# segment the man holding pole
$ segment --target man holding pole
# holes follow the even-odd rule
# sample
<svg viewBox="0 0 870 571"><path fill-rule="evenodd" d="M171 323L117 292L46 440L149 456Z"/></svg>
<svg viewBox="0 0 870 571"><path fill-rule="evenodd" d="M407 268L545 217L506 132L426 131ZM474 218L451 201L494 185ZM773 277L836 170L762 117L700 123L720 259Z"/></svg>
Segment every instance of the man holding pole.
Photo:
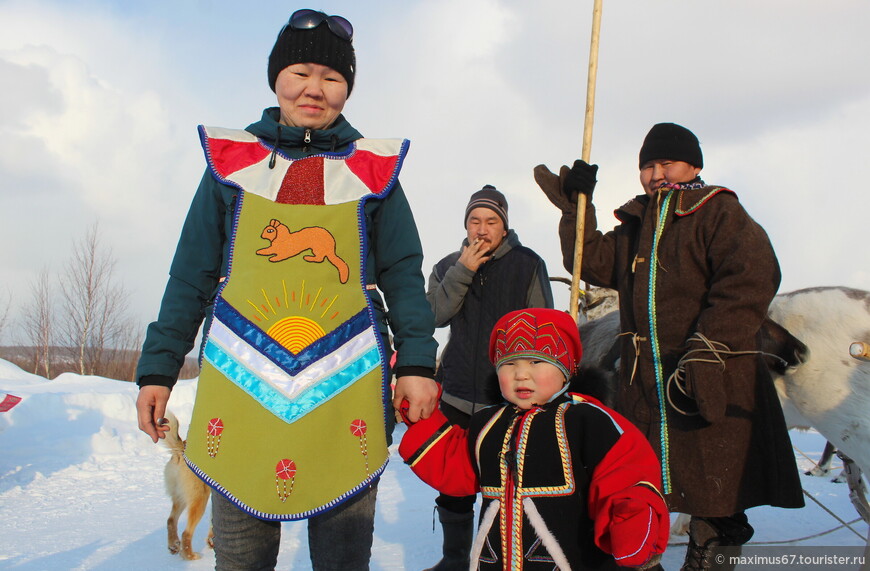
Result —
<svg viewBox="0 0 870 571"><path fill-rule="evenodd" d="M780 405L762 357L756 350L756 336L781 280L778 262L765 231L746 212L731 189L708 185L698 176L704 164L700 144L692 131L672 123L659 123L649 131L639 153L640 181L644 191L614 212L620 224L608 233L599 232L594 206L585 210L582 245L584 253L579 278L595 285L619 290L621 367L616 408L646 434L662 461L663 485L670 509L692 515L689 544L683 569L720 569L714 558L719 546L740 546L754 534L744 510L761 504L794 509L803 506L800 483ZM565 267L574 272L578 192L591 199L598 167L579 160L556 176L542 165L535 168L536 180L549 199L563 211L559 231Z"/></svg>

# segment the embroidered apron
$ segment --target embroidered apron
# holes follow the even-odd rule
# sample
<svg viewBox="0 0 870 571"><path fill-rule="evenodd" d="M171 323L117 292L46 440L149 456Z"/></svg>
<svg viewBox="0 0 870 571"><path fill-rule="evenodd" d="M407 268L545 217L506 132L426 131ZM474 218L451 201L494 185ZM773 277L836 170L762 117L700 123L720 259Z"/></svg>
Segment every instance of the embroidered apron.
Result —
<svg viewBox="0 0 870 571"><path fill-rule="evenodd" d="M365 488L384 471L387 459L384 399L388 368L373 309L365 290L365 201L386 196L395 183L409 142L398 140L358 140L341 154L323 154L292 161L246 131L199 127L210 170L219 181L240 188L231 242L229 271L214 302L213 317L202 353L202 366L186 450L187 462L203 479L246 512L266 520L298 520L325 511Z"/></svg>

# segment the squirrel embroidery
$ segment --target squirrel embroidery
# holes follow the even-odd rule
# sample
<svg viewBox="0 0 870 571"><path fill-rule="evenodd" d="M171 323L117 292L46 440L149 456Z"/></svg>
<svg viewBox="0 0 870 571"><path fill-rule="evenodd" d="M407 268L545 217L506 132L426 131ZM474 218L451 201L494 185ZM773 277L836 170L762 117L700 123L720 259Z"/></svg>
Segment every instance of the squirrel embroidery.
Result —
<svg viewBox="0 0 870 571"><path fill-rule="evenodd" d="M315 226L303 228L295 232L291 232L289 228L276 219L272 219L262 232L260 237L271 241L270 246L257 250L256 255L269 256L269 262L279 262L295 256L307 250L311 250L312 254L303 256L304 261L319 263L326 259L338 270L340 283L347 283L349 272L348 265L337 255L335 250L336 246L335 239L331 233L324 228Z"/></svg>

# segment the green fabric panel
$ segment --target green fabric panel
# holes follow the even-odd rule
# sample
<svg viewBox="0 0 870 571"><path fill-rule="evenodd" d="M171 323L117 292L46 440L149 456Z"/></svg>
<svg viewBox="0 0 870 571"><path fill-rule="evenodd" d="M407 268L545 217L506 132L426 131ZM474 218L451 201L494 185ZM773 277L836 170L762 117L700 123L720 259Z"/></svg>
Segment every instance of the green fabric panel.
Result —
<svg viewBox="0 0 870 571"><path fill-rule="evenodd" d="M186 456L212 484L218 482L244 510L269 519L298 519L312 514L367 480L385 464L388 454L385 439L380 369L376 369L325 404L290 425L268 413L252 398L206 363L201 374L186 447ZM283 459L293 460L297 470L291 493L282 501L279 492L289 491L291 482L276 478L276 465ZM208 435L209 422L214 418L220 418L224 427L218 442ZM364 442L351 432L351 422L363 419L368 426ZM214 457L209 455L209 449L216 450ZM361 444L367 448L365 456L361 450Z"/></svg>
<svg viewBox="0 0 870 571"><path fill-rule="evenodd" d="M254 194L245 193L237 226L231 260L229 282L222 292L223 298L266 331L278 319L290 314L308 317L318 322L325 331L329 331L362 309L366 302L360 282L360 239L356 225L358 202L326 206L292 205L278 204ZM322 227L335 238L335 249L322 245L323 231L313 235L294 235L283 245L260 237L273 219L277 219L292 232L298 232L303 228ZM278 261L271 261L307 245L314 245L319 254L334 252L349 268L349 279L342 285L336 264L325 259L319 262L305 260L314 253L310 249L300 250L297 255ZM265 249L281 253L275 256L256 254Z"/></svg>
<svg viewBox="0 0 870 571"><path fill-rule="evenodd" d="M289 424L267 411L251 396L205 361L199 382L186 455L205 479L250 513L266 519L300 519L326 509L368 481L385 465L388 456L384 415L382 366L377 368L301 418ZM312 321L327 333L363 309L367 302L362 285L358 202L324 206L278 204L255 194L245 193L235 229L229 276L220 296L265 332L287 318L304 318ZM283 335L270 335L286 347L303 340L311 342L311 328L286 320ZM293 461L297 471L293 481L276 478L276 464L285 459ZM219 418L224 426L219 442L207 432L211 419ZM351 424L360 418L368 425L363 439L352 433ZM282 227L274 241L263 237L265 229ZM347 264L346 283L341 283L340 263ZM308 256L327 254L333 260L313 261ZM301 229L318 227L313 234ZM334 249L325 231L335 239Z"/></svg>

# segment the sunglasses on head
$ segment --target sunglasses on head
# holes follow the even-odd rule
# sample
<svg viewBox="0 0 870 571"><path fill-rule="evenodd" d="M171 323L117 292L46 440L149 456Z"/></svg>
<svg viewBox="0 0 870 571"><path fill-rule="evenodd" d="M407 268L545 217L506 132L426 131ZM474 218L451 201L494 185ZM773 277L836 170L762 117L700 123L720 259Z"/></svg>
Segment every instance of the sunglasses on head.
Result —
<svg viewBox="0 0 870 571"><path fill-rule="evenodd" d="M303 30L314 29L322 23L326 22L331 32L340 38L347 41L352 41L353 35L353 28L350 22L341 16L335 15L327 15L321 12L309 9L301 9L292 14L287 25L291 28L297 30Z"/></svg>

